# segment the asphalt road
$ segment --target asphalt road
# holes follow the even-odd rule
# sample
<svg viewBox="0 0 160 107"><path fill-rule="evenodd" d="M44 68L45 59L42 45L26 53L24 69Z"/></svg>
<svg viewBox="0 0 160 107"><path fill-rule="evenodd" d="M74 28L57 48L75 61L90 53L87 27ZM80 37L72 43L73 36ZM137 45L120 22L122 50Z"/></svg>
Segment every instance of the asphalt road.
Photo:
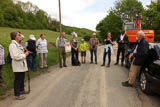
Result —
<svg viewBox="0 0 160 107"><path fill-rule="evenodd" d="M72 67L70 63L70 58L67 59L68 65L68 66L69 67L60 69L57 65L50 68L49 69L50 72L39 76L31 80L31 93L28 95L26 95L26 99L22 101L18 101L14 100L14 96L12 95L4 100L0 102L0 107L160 107L160 96L156 95L152 96L148 96L144 94L137 88L129 88L123 87L121 86L121 82L127 80L128 74L128 70L124 67L112 65L115 63L115 56L117 55L112 55L112 63L110 68L103 67L99 66L102 64L103 51L103 47L101 47L98 51L98 64L89 64L89 52L87 55L87 60L88 60L87 64L83 64L79 67Z"/></svg>

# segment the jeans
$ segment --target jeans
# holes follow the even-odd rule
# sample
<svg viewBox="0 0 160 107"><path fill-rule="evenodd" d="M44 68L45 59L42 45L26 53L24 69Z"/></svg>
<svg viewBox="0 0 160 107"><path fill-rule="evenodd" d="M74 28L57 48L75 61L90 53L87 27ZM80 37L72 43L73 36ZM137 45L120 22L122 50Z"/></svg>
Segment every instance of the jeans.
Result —
<svg viewBox="0 0 160 107"><path fill-rule="evenodd" d="M111 59L111 49L107 50L109 51L107 53L105 48L104 50L103 59L103 63L105 66L106 57L108 53L108 65L110 65Z"/></svg>
<svg viewBox="0 0 160 107"><path fill-rule="evenodd" d="M91 63L93 63L93 53L95 57L95 63L97 63L97 50L96 49L94 50L91 49L90 51L91 55Z"/></svg>
<svg viewBox="0 0 160 107"><path fill-rule="evenodd" d="M15 73L14 86L14 95L16 96L20 96L20 92L23 91L24 91L24 82L25 76L25 72L15 72L14 75Z"/></svg>
<svg viewBox="0 0 160 107"><path fill-rule="evenodd" d="M122 51L122 57L121 62L123 63L124 62L124 58L125 50L124 48L118 48L117 55L117 63L119 63L120 52L121 53Z"/></svg>
<svg viewBox="0 0 160 107"><path fill-rule="evenodd" d="M31 55L27 56L27 61L28 69L34 71L36 71L36 56L34 55Z"/></svg>

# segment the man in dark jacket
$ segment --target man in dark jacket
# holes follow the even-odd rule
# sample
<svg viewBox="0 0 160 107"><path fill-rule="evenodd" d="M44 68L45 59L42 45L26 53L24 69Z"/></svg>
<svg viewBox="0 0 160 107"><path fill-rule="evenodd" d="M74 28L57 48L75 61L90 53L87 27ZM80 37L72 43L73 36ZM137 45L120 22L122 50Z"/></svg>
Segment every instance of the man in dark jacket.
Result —
<svg viewBox="0 0 160 107"><path fill-rule="evenodd" d="M137 37L138 43L133 53L130 54L130 58L134 57L134 59L131 65L129 76L129 80L125 82L122 82L122 85L126 87L132 87L136 79L137 73L139 70L140 72L141 67L144 63L146 60L148 56L149 49L149 45L147 41L146 41L144 37L145 35L143 31L139 31L137 34Z"/></svg>
<svg viewBox="0 0 160 107"><path fill-rule="evenodd" d="M123 66L124 58L125 54L125 50L127 46L128 42L128 37L125 33L125 31L122 31L122 34L118 37L117 41L118 45L117 58L117 62L114 64L117 65L119 64L119 61L120 53L122 53L121 65Z"/></svg>

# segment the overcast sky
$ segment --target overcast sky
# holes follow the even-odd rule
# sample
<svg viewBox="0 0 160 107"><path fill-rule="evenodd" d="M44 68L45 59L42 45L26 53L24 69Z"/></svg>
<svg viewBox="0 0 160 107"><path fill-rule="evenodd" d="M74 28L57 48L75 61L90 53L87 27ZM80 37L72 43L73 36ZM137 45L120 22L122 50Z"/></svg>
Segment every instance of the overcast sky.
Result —
<svg viewBox="0 0 160 107"><path fill-rule="evenodd" d="M65 25L78 27L83 28L89 28L87 29L95 30L96 25L98 24L100 20L101 20L107 15L107 11L112 7L113 7L114 3L116 0L61 0L62 16L62 23ZM50 15L58 20L58 0L19 0L25 2L29 1L36 5L41 9L45 11ZM142 5L146 5L150 3L150 0L139 0L144 4Z"/></svg>

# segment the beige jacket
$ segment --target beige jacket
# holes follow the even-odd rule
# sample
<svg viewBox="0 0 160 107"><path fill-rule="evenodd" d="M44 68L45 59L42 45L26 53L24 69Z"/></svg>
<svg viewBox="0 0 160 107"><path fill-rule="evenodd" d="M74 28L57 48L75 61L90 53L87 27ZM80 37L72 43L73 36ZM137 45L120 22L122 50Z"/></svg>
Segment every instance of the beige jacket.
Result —
<svg viewBox="0 0 160 107"><path fill-rule="evenodd" d="M13 72L24 72L28 71L28 69L26 59L26 55L24 54L24 50L23 46L18 43L14 40L13 39L9 47L9 51L12 59L12 66Z"/></svg>

